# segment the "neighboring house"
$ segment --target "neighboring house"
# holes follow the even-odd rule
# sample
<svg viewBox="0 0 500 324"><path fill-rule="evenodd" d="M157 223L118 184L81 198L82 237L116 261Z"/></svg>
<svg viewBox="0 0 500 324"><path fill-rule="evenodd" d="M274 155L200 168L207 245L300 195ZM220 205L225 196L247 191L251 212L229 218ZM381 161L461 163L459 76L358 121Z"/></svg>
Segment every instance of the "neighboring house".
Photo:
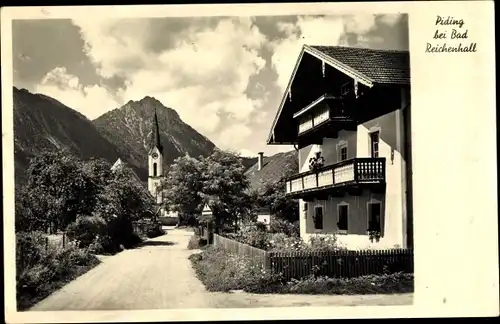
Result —
<svg viewBox="0 0 500 324"><path fill-rule="evenodd" d="M158 187L164 179L163 166L164 153L163 146L160 139L160 134L156 110L155 111L152 123L152 127L148 157L148 190L154 198L156 203L159 217L164 218L176 218L178 217L177 213L169 211L163 206L164 197L162 192L158 188Z"/></svg>
<svg viewBox="0 0 500 324"><path fill-rule="evenodd" d="M260 190L265 183L276 183L283 180L286 174L292 172L294 173L298 171L296 160L298 155L296 151L294 150L286 153L278 153L269 157L264 157L263 152L259 152L257 163L249 168L245 173L250 182L250 190ZM261 206L257 211L257 220L262 223L269 224L271 219L271 215L270 206Z"/></svg>
<svg viewBox="0 0 500 324"><path fill-rule="evenodd" d="M382 248L397 246L413 247L413 239L411 162L410 81L409 52L405 51L390 51L332 46L310 46L304 45L298 59L271 129L267 144L294 145L299 151L299 173L287 179L287 195L300 200L300 236L307 241L310 235L336 233L340 243L352 249L373 247Z"/></svg>
<svg viewBox="0 0 500 324"><path fill-rule="evenodd" d="M119 157L116 162L112 165L111 170L114 171L118 169L123 167L124 163L123 162Z"/></svg>

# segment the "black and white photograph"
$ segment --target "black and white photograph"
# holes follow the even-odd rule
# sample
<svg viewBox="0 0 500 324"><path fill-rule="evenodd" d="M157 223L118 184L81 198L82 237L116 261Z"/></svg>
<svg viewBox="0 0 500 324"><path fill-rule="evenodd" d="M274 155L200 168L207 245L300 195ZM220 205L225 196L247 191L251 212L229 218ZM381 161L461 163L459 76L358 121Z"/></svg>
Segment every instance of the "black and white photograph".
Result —
<svg viewBox="0 0 500 324"><path fill-rule="evenodd" d="M17 312L174 310L179 309L226 309L292 307L388 306L413 305L415 288L413 192L412 72L410 68L409 13L340 11L335 14L170 16L107 17L99 14L12 20L12 94L13 105L14 191L13 219L15 231L15 299Z"/></svg>

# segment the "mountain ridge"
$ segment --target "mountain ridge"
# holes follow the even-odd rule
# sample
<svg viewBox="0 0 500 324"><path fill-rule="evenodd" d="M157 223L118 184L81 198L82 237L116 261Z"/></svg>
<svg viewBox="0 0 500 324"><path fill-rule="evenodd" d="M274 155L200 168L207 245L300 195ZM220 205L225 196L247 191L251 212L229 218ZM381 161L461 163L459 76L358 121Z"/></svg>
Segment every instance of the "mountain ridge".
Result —
<svg viewBox="0 0 500 324"><path fill-rule="evenodd" d="M127 155L133 165L142 166L146 170L148 148L154 113L156 111L159 125L160 139L164 147L164 170L168 170L168 166L177 158L186 154L195 157L210 155L216 147L209 139L184 122L175 110L165 106L158 100L146 95L143 99L136 101L131 100L119 108L109 111L92 121L102 135L116 146L123 155ZM147 173L139 174L142 180L147 180Z"/></svg>
<svg viewBox="0 0 500 324"><path fill-rule="evenodd" d="M214 143L183 121L175 110L165 106L158 100L153 97L148 96L136 101L130 100L122 106L109 111L92 120L56 99L44 94L32 92L13 86L14 108L14 129L15 167L16 185L25 181L25 171L29 165L29 159L45 150L52 151L66 149L85 160L92 158L103 158L113 165L119 158L126 164L130 166L143 182L147 182L147 155L154 111L156 110L159 124L161 141L165 148L164 169L166 171L175 158L188 154L193 157L208 156L217 147ZM240 157L246 170L256 163L257 157Z"/></svg>
<svg viewBox="0 0 500 324"><path fill-rule="evenodd" d="M119 157L118 151L114 145L106 140L102 136L89 119L77 111L65 105L56 99L43 94L32 93L25 89L13 88L13 109L15 176L20 182L24 181L25 171L29 165L30 158L46 150L51 151L66 149L83 159L89 159L93 157L103 158L111 163Z"/></svg>

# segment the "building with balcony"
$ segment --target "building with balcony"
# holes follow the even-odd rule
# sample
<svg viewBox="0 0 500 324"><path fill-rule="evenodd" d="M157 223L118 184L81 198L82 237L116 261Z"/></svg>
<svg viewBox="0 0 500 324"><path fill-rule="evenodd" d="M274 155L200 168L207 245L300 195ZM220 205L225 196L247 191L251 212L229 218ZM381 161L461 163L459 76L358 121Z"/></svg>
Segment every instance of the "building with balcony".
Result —
<svg viewBox="0 0 500 324"><path fill-rule="evenodd" d="M268 140L269 145L293 145L298 152L299 172L286 179L286 195L299 200L301 236L307 242L310 235L336 233L340 243L351 249L403 247L413 247L411 156L410 86L409 52L405 51L393 51L333 46L312 46L304 45L299 56L271 128Z"/></svg>

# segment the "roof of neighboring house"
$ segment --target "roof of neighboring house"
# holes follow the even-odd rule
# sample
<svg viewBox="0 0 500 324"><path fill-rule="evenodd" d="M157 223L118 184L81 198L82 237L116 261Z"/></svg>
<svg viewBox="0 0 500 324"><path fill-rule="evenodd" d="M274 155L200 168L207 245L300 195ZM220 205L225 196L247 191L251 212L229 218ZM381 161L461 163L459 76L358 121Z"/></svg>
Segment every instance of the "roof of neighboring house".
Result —
<svg viewBox="0 0 500 324"><path fill-rule="evenodd" d="M363 75L375 83L390 84L410 84L410 72L409 51L381 50L339 46L307 46L326 55L330 58L337 61L351 69Z"/></svg>
<svg viewBox="0 0 500 324"><path fill-rule="evenodd" d="M111 168L112 171L113 169L113 171L119 167L122 167L123 166L123 162L119 157L116 162L115 162Z"/></svg>
<svg viewBox="0 0 500 324"><path fill-rule="evenodd" d="M263 157L263 167L259 172L258 167L258 161L245 172L250 182L250 188L253 190L259 189L265 182L277 182L279 181L288 174L298 172L298 152L294 150L283 153L278 153L269 157Z"/></svg>

